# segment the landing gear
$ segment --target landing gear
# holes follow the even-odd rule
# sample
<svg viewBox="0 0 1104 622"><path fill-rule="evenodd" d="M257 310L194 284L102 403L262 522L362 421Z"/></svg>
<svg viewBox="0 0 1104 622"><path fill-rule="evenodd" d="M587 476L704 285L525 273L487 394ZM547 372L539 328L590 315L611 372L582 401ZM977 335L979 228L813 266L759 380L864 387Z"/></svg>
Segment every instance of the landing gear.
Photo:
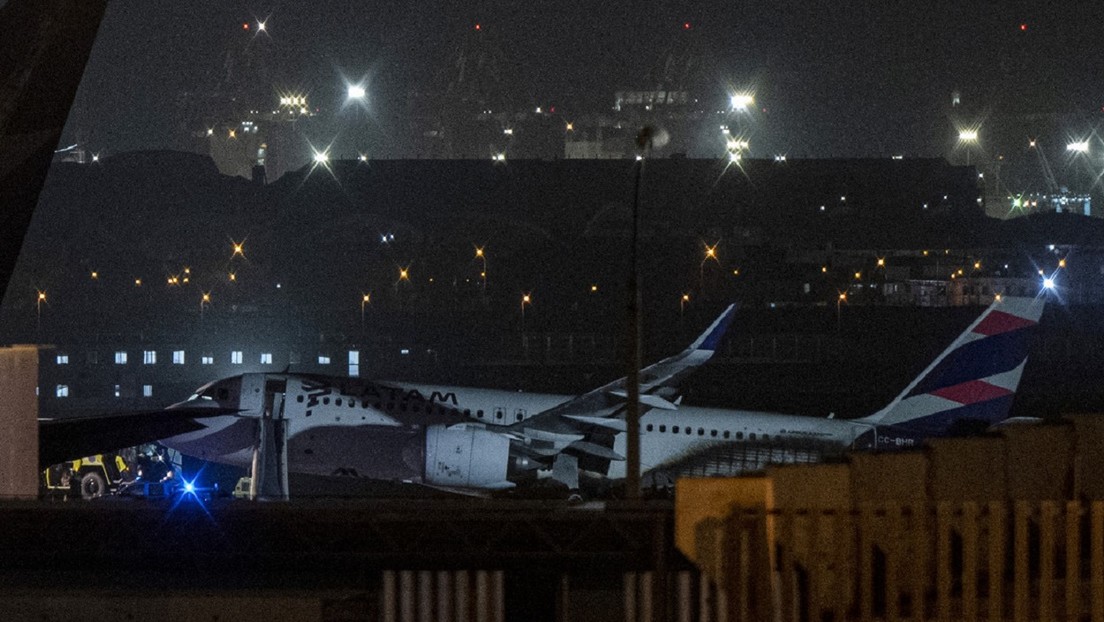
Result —
<svg viewBox="0 0 1104 622"><path fill-rule="evenodd" d="M79 488L81 497L86 500L96 498L102 496L107 490L107 483L102 474L91 471L81 475L79 482Z"/></svg>

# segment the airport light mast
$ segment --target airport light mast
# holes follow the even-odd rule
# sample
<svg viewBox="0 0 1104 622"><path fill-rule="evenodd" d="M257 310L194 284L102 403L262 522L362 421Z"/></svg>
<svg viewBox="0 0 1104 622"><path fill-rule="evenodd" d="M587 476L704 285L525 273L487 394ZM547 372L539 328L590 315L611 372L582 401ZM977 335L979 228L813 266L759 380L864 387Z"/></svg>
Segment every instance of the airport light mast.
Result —
<svg viewBox="0 0 1104 622"><path fill-rule="evenodd" d="M639 380L641 361L641 296L639 280L639 199L642 173L645 160L651 149L654 131L651 126L644 126L638 134L636 142L644 157L638 158L632 206L630 269L628 288L628 319L627 326L629 345L628 367L626 377L627 404L626 409L626 439L627 451L626 462L625 499L634 502L639 502L641 482L640 465L640 385Z"/></svg>

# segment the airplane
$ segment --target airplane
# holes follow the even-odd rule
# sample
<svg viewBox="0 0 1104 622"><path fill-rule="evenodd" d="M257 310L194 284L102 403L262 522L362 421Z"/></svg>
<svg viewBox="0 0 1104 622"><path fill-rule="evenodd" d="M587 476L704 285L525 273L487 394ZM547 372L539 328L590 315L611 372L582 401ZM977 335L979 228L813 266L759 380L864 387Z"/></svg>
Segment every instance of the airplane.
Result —
<svg viewBox="0 0 1104 622"><path fill-rule="evenodd" d="M188 456L243 467L251 466L258 441L258 420L274 416L286 422L289 472L319 475L348 475L420 483L451 489L493 489L513 487L507 473L538 469L541 465L523 456L510 457L511 438L490 428L499 428L508 420L515 422L565 404L575 404L584 415L607 416L627 401L624 378L579 397L483 389L444 387L294 373L278 373L250 373L211 382L197 389L191 397L162 411L117 414L104 417L49 420L40 422L40 463L44 465L114 447L155 440ZM711 358L735 314L736 305L729 305L687 349L641 370L641 404L672 408L679 380Z"/></svg>
<svg viewBox="0 0 1104 622"><path fill-rule="evenodd" d="M498 490L545 477L577 490L581 473L616 481L625 477L626 427L624 416L625 390L623 378L577 397L387 382L286 373L282 374L246 374L210 383L175 407L194 412L207 406L221 415L195 420L202 427L162 441L187 455L247 467L257 438L255 419L279 410L288 422L288 470L294 472L328 475L338 474L417 483L453 490ZM1027 359L1028 331L1040 321L1045 299L1002 297L991 305L885 408L859 419L838 419L682 405L673 384L710 358L731 315L731 307L684 352L642 370L641 471L656 472L704 452L723 447L783 445L810 441L846 449L886 450L918 446L924 438L951 435L968 421L990 426L1006 420Z"/></svg>

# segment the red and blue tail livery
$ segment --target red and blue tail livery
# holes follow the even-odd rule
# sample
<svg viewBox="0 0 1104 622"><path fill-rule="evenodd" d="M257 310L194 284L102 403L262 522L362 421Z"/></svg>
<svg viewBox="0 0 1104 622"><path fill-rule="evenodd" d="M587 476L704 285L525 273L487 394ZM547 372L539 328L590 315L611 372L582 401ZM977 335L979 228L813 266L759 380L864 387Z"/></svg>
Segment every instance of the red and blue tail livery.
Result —
<svg viewBox="0 0 1104 622"><path fill-rule="evenodd" d="M1043 298L1003 297L996 301L972 324L917 378L885 408L875 414L855 421L871 425L875 432L875 446L912 445L905 440L948 435L967 422L987 426L1001 422L1009 416L1013 399L1027 360L1029 332L1039 323L1045 302Z"/></svg>

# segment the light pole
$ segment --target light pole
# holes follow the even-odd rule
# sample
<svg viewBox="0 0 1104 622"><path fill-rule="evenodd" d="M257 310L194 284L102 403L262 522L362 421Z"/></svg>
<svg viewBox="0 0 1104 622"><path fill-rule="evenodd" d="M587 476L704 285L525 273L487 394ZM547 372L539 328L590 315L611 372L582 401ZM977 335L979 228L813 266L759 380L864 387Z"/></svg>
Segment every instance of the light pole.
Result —
<svg viewBox="0 0 1104 622"><path fill-rule="evenodd" d="M481 260L482 263L481 278L483 292L485 293L487 281L487 259L483 247L475 247L475 257Z"/></svg>
<svg viewBox="0 0 1104 622"><path fill-rule="evenodd" d="M203 320L205 307L210 304L211 300L210 292L204 292L201 297L200 304L200 309L201 321Z"/></svg>
<svg viewBox="0 0 1104 622"><path fill-rule="evenodd" d="M641 330L641 298L639 270L639 204L641 181L645 160L651 150L656 129L645 125L636 136L636 143L642 154L637 159L632 208L630 263L628 290L628 318L627 327L629 347L626 380L627 397L626 412L626 466L625 497L628 502L640 502L640 404Z"/></svg>
<svg viewBox="0 0 1104 622"><path fill-rule="evenodd" d="M704 293L704 266L707 261L711 260L719 262L716 253L716 249L719 244L719 242L711 246L703 242L705 249L703 260L700 265L699 276L699 282L700 288Z"/></svg>
<svg viewBox="0 0 1104 622"><path fill-rule="evenodd" d="M365 306L371 303L371 293L367 293L362 295L360 307L361 315L361 328L362 338L365 330Z"/></svg>
<svg viewBox="0 0 1104 622"><path fill-rule="evenodd" d="M46 292L38 289L36 299L36 329L41 330L41 310L43 303L47 302Z"/></svg>
<svg viewBox="0 0 1104 622"><path fill-rule="evenodd" d="M689 294L683 293L680 299L680 321L684 313L685 305L689 302L690 298Z"/></svg>
<svg viewBox="0 0 1104 622"><path fill-rule="evenodd" d="M531 297L529 293L523 293L521 300L520 308L521 312L521 327L523 334L525 330L525 312L526 306L531 303Z"/></svg>
<svg viewBox="0 0 1104 622"><path fill-rule="evenodd" d="M978 143L978 134L977 130L961 130L958 137L960 143L964 143L966 151L966 165L969 167L970 163L971 145Z"/></svg>
<svg viewBox="0 0 1104 622"><path fill-rule="evenodd" d="M841 304L846 301L846 292L840 292L837 299L837 334L841 333Z"/></svg>

